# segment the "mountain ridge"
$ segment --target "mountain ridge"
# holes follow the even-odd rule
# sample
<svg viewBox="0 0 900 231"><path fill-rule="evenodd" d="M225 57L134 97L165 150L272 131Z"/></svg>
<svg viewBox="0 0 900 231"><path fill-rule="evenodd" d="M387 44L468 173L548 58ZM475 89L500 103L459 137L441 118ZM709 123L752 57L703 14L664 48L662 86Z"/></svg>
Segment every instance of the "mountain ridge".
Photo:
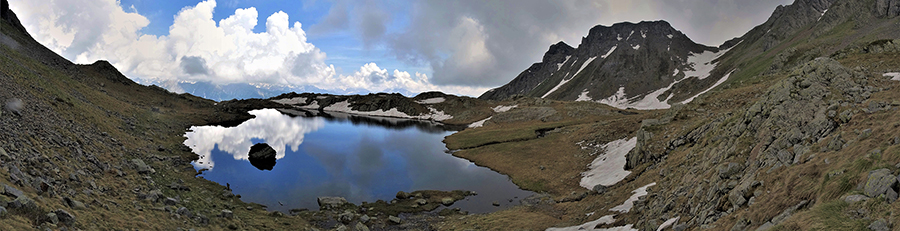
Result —
<svg viewBox="0 0 900 231"><path fill-rule="evenodd" d="M489 100L500 100L519 95L569 101L597 99L609 99L615 97L626 97L630 99L620 105L609 103L613 106L648 108L656 108L652 106L629 105L646 97L649 102L655 97L661 97L656 101L668 101L662 96L647 96L654 91L664 88L691 76L679 75L681 71L695 71L695 66L687 60L695 54L719 53L722 49L695 43L682 33L674 28L666 21L644 21L637 23L624 22L607 26L599 25L591 28L578 47L573 49L561 42L553 45L543 57L542 62L534 64L506 85L490 90L478 98ZM686 99L692 90L685 93L671 91L669 98ZM731 40L721 46L725 48L737 44L736 40ZM708 77L709 73L699 73L696 77L702 79ZM657 105L662 109L669 105Z"/></svg>

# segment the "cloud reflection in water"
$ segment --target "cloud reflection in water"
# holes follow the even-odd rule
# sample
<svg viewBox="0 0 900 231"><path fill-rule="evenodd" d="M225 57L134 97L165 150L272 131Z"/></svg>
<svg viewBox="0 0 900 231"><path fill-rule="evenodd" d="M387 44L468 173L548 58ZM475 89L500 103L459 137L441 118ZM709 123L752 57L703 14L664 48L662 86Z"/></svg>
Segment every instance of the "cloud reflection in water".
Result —
<svg viewBox="0 0 900 231"><path fill-rule="evenodd" d="M211 154L214 148L232 154L235 160L248 160L250 148L253 144L252 139L260 139L265 141L276 150L276 159L282 159L285 155L285 150L287 146L297 151L306 134L324 127L325 122L318 118L292 118L273 109L263 109L248 112L256 117L245 122L235 127L207 126L194 126L185 135L188 139L183 143L192 149L194 153L200 155L199 159L193 163L196 168L213 170L215 164Z"/></svg>
<svg viewBox="0 0 900 231"><path fill-rule="evenodd" d="M215 171L204 172L202 176L207 179L222 184L230 183L235 194L242 194L242 200L267 205L270 209L284 211L294 208L316 209L316 196L341 196L354 203L393 199L397 191L434 190L475 190L479 195L452 205L476 213L493 211L499 208L491 205L491 201L501 201L504 207L518 203L508 200L527 197L531 192L521 190L505 176L446 153L442 138L453 133L426 123L409 124L416 121L386 121L382 118L362 118L350 116L333 115L325 119L321 117L285 116L274 110L258 110L250 112L258 117L232 128L212 127L195 127L186 135L189 139L185 143L202 157L194 164L199 168L215 166ZM278 165L270 171L260 171L247 162L249 147L255 142L267 142L277 151Z"/></svg>

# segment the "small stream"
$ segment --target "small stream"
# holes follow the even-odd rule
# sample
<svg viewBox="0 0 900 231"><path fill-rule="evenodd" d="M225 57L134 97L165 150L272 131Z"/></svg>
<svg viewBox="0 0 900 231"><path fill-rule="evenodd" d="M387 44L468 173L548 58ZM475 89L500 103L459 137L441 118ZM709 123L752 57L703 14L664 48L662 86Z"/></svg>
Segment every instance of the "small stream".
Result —
<svg viewBox="0 0 900 231"><path fill-rule="evenodd" d="M534 192L522 190L512 183L508 177L447 153L443 138L455 132L431 122L387 118L354 116L346 114L263 109L249 112L257 117L233 127L209 126L196 126L187 131L185 144L201 157L192 163L197 170L205 169L200 176L223 185L229 184L234 193L242 196L242 200L266 205L271 210L286 212L296 208L318 210L316 198L322 196L340 196L355 204L380 200L391 201L398 191L435 190L461 190L474 191L479 194L457 202L450 206L474 213L487 213L519 204L519 200L529 196ZM266 143L276 151L276 161L271 170L260 170L248 161L250 147L258 143ZM500 202L500 206L493 206L492 202Z"/></svg>

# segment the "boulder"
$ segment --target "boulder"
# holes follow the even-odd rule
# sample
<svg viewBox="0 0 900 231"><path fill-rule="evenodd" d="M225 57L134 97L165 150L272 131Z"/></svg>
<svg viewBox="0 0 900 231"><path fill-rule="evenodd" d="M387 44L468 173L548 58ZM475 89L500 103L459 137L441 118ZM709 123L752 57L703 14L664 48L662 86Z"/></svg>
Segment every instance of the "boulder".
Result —
<svg viewBox="0 0 900 231"><path fill-rule="evenodd" d="M0 218L4 217L8 212L6 208L2 206L0 206Z"/></svg>
<svg viewBox="0 0 900 231"><path fill-rule="evenodd" d="M348 224L354 219L355 219L356 214L352 214L354 213L347 211L343 213L341 213L338 217L338 221L342 222L340 223Z"/></svg>
<svg viewBox="0 0 900 231"><path fill-rule="evenodd" d="M57 215L54 213L52 212L45 215L45 218L49 223L54 224L54 225L59 223L59 219Z"/></svg>
<svg viewBox="0 0 900 231"><path fill-rule="evenodd" d="M409 194L403 191L398 191L396 195L396 198L399 199L407 199L411 196Z"/></svg>
<svg viewBox="0 0 900 231"><path fill-rule="evenodd" d="M363 214L365 215L362 215L359 219L359 220L361 223L365 223L371 220L371 218L367 215Z"/></svg>
<svg viewBox="0 0 900 231"><path fill-rule="evenodd" d="M365 225L360 222L358 222L353 228L354 231L369 231L370 229Z"/></svg>
<svg viewBox="0 0 900 231"><path fill-rule="evenodd" d="M398 217L394 216L390 216L389 215L388 220L396 224L399 224L403 221Z"/></svg>
<svg viewBox="0 0 900 231"><path fill-rule="evenodd" d="M26 196L23 195L18 197L13 201L8 203L7 206L14 209L27 210L36 210L39 208L38 207L34 200L31 199Z"/></svg>
<svg viewBox="0 0 900 231"><path fill-rule="evenodd" d="M253 166L261 170L272 170L276 162L276 151L272 147L265 143L257 143L251 147L248 159Z"/></svg>
<svg viewBox="0 0 900 231"><path fill-rule="evenodd" d="M57 210L52 213L55 213L60 222L65 225L70 226L74 225L74 224L76 220L75 216L68 212L64 210L60 209Z"/></svg>
<svg viewBox="0 0 900 231"><path fill-rule="evenodd" d="M892 175L890 169L879 169L870 172L864 187L863 190L866 196L871 197L876 197L881 195L885 195L890 203L897 199L897 195L896 188L898 182L898 178L896 176Z"/></svg>
<svg viewBox="0 0 900 231"><path fill-rule="evenodd" d="M83 203L79 201L66 197L65 196L64 201L70 208L72 208L78 210L82 210L86 209L86 205Z"/></svg>
<svg viewBox="0 0 900 231"><path fill-rule="evenodd" d="M441 203L446 206L448 206L452 205L455 201L453 198L447 197L445 197L441 199Z"/></svg>
<svg viewBox="0 0 900 231"><path fill-rule="evenodd" d="M345 198L339 197L317 197L317 202L321 210L322 209L327 210L339 208L349 203Z"/></svg>
<svg viewBox="0 0 900 231"><path fill-rule="evenodd" d="M192 212L185 207L181 207L176 210L176 214L189 218L193 216Z"/></svg>
<svg viewBox="0 0 900 231"><path fill-rule="evenodd" d="M155 173L155 170L151 167L139 159L132 159L131 161L134 166L134 167L139 174L150 174Z"/></svg>
<svg viewBox="0 0 900 231"><path fill-rule="evenodd" d="M11 186L4 184L2 188L0 188L0 195L4 195L17 198L18 197L23 195L23 192Z"/></svg>
<svg viewBox="0 0 900 231"><path fill-rule="evenodd" d="M415 202L420 205L425 205L429 202L427 200L423 199L417 199Z"/></svg>
<svg viewBox="0 0 900 231"><path fill-rule="evenodd" d="M593 187L592 191L598 194L604 194L608 189L608 187L600 184L598 184Z"/></svg>
<svg viewBox="0 0 900 231"><path fill-rule="evenodd" d="M163 201L164 206L165 205L176 205L178 202L178 200L174 198L168 197Z"/></svg>
<svg viewBox="0 0 900 231"><path fill-rule="evenodd" d="M229 219L234 217L233 212L233 211L225 209L226 210L221 210L221 212L220 217L224 218L228 218Z"/></svg>
<svg viewBox="0 0 900 231"><path fill-rule="evenodd" d="M873 222L867 227L869 230L876 231L889 231L891 230L887 222L883 219L880 219Z"/></svg>
<svg viewBox="0 0 900 231"><path fill-rule="evenodd" d="M850 195L843 198L844 201L848 203L854 203L868 200L869 198L863 195L859 195L858 194L854 195Z"/></svg>

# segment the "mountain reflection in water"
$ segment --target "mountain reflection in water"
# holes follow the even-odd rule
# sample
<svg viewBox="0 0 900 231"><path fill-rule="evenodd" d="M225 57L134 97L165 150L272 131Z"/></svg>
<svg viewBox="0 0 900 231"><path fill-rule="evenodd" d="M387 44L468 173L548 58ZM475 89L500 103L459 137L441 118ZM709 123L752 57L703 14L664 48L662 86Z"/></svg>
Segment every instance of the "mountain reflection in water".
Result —
<svg viewBox="0 0 900 231"><path fill-rule="evenodd" d="M478 195L451 205L478 214L517 204L518 200L533 194L517 187L505 176L448 154L442 141L444 137L453 133L438 123L388 118L354 116L346 114L285 110L263 109L249 112L256 117L234 127L206 126L193 126L184 143L201 157L193 163L196 169L209 169L203 172L202 177L223 184L230 184L234 193L242 195L242 200L267 205L272 210L287 211L294 208L317 209L316 196L341 196L358 205L361 201L392 200L398 191L435 190L465 190L476 191ZM277 165L270 171L261 171L247 162L249 149L255 143L268 143L276 152ZM492 201L502 202L500 207L491 206Z"/></svg>

